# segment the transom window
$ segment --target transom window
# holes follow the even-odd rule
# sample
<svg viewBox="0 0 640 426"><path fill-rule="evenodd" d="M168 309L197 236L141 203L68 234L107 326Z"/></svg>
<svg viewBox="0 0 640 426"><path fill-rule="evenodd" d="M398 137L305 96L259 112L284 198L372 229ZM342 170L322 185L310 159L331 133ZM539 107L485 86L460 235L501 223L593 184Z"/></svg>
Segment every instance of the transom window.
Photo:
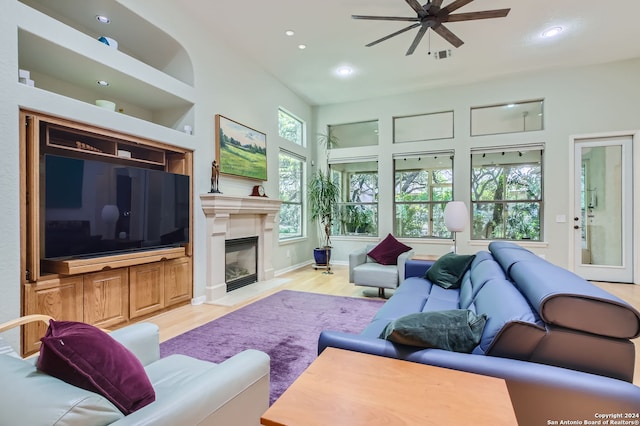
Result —
<svg viewBox="0 0 640 426"><path fill-rule="evenodd" d="M471 189L472 225L472 239L495 239L540 241L542 237L543 197L543 145L538 146L501 148L494 150L472 151L471 160Z"/></svg>
<svg viewBox="0 0 640 426"><path fill-rule="evenodd" d="M282 150L279 155L279 197L282 201L280 209L279 232L279 239L283 240L302 237L304 229L302 220L303 216L303 193L304 169L305 159L291 153Z"/></svg>
<svg viewBox="0 0 640 426"><path fill-rule="evenodd" d="M287 140L301 146L305 146L304 137L304 123L300 120L282 109L278 109L278 126L279 136Z"/></svg>
<svg viewBox="0 0 640 426"><path fill-rule="evenodd" d="M338 207L339 213L338 220L334 221L332 232L336 235L355 235L378 236L378 174L377 161L363 161L362 162L331 164L330 167L333 179L339 183L341 195Z"/></svg>
<svg viewBox="0 0 640 426"><path fill-rule="evenodd" d="M450 238L451 234L447 229L444 223L444 209L447 202L453 200L453 152L432 154L424 154L405 157L394 158L394 221L395 235L399 237L426 238L430 237L441 238Z"/></svg>

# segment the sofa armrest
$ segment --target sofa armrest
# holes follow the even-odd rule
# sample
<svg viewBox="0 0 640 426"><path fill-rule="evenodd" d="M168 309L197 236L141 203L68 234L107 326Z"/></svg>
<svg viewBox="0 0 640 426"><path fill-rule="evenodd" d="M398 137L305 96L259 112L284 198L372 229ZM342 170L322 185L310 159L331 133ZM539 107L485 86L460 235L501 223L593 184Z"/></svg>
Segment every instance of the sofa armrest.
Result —
<svg viewBox="0 0 640 426"><path fill-rule="evenodd" d="M398 284L400 284L404 281L405 277L405 271L406 263L410 258L414 256L415 252L414 250L410 250L399 255L397 259L398 275L399 280Z"/></svg>
<svg viewBox="0 0 640 426"><path fill-rule="evenodd" d="M435 262L428 260L420 260L408 259L405 264L404 278L415 277L423 278L428 270Z"/></svg>
<svg viewBox="0 0 640 426"><path fill-rule="evenodd" d="M138 425L168 426L194 424L202 426L215 425L258 425L260 417L267 409L269 404L270 358L266 353L249 348L216 365L212 363L212 368L203 371L194 379L189 380L188 385L180 387L176 394L150 404L114 423L113 426Z"/></svg>
<svg viewBox="0 0 640 426"><path fill-rule="evenodd" d="M353 269L357 266L365 263L366 261L367 252L366 248L362 248L353 252L349 254L349 282L352 283L354 282Z"/></svg>
<svg viewBox="0 0 640 426"><path fill-rule="evenodd" d="M145 366L160 359L159 336L159 329L157 325L152 323L136 323L111 332L110 335L116 340L124 345L128 349L135 354L140 361Z"/></svg>

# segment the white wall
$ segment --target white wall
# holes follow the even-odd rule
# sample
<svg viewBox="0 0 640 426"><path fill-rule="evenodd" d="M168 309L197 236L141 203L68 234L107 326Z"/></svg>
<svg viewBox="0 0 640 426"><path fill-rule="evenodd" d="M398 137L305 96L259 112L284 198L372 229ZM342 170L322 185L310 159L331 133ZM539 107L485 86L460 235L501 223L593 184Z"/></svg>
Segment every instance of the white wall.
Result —
<svg viewBox="0 0 640 426"><path fill-rule="evenodd" d="M206 28L184 14L179 4L122 0L123 4L172 36L184 46L193 61L196 91L193 138L176 132L167 141L167 131L159 126L146 123L122 114L96 115L94 106L24 86L17 83L18 61L16 22L18 18L17 0L3 1L3 12L0 17L0 129L2 152L0 159L0 186L3 207L0 211L0 277L0 322L20 316L20 207L18 111L21 106L52 114L186 147L194 150L194 297L203 296L206 283L206 249L205 220L198 195L210 190L210 166L215 154L214 114L222 114L267 134L268 154L268 181L264 184L267 196L278 198L278 153L280 145L288 146L289 142L280 139L277 131L278 107L283 107L310 124L312 119L312 108L270 75L235 51L223 40L217 38L210 27ZM299 242L284 246L274 243L274 268L278 271L309 260L315 242L305 239ZM227 195L247 196L256 182L222 177L219 188ZM311 150L294 147L288 147L294 151L310 157ZM17 341L17 331L8 338L15 345Z"/></svg>
<svg viewBox="0 0 640 426"><path fill-rule="evenodd" d="M316 112L318 130L332 124L379 119L379 234L381 239L393 230L393 214L391 206L393 198L392 155L396 153L455 148L454 178L455 198L469 202L470 178L470 148L524 143L545 143L544 172L544 242L527 244L530 248L558 265L566 267L570 266L569 240L574 232L571 212L569 163L571 135L636 130L640 128L640 58L616 63L570 69L544 71L462 86L443 88L402 95L321 107ZM470 108L473 107L544 98L544 130L531 132L475 137L470 136ZM392 117L454 110L454 140L392 144ZM334 252L332 258L339 262L347 260L348 253L372 239L361 238L333 237ZM406 240L419 253L441 254L447 251L452 242ZM458 235L458 250L470 254L486 247L486 243L471 241L468 230ZM349 148L331 152L331 158L353 158L357 153ZM566 215L567 223L556 223L556 215Z"/></svg>

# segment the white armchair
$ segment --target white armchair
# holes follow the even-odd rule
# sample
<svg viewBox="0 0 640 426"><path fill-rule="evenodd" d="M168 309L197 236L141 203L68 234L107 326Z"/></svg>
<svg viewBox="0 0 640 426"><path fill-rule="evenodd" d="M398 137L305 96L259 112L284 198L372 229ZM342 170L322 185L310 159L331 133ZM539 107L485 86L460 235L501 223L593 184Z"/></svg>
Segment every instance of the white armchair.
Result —
<svg viewBox="0 0 640 426"><path fill-rule="evenodd" d="M395 289L404 281L405 262L414 255L414 251L410 250L399 255L397 259L397 265L384 265L377 263L374 259L367 255L377 244L370 244L365 247L349 254L349 282L359 286L377 287L379 297L385 298L385 289Z"/></svg>

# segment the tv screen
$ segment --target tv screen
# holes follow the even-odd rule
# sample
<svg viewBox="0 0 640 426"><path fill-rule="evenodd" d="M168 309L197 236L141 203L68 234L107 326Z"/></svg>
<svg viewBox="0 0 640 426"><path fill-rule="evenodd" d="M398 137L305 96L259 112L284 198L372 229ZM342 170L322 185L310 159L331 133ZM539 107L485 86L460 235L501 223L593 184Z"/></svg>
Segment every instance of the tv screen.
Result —
<svg viewBox="0 0 640 426"><path fill-rule="evenodd" d="M86 160L45 154L45 169L41 176L45 199L43 207L44 227L44 257L48 259L59 258L88 257L128 251L177 246L187 242L189 237L190 199L190 184L188 176L161 171L92 160Z"/></svg>

